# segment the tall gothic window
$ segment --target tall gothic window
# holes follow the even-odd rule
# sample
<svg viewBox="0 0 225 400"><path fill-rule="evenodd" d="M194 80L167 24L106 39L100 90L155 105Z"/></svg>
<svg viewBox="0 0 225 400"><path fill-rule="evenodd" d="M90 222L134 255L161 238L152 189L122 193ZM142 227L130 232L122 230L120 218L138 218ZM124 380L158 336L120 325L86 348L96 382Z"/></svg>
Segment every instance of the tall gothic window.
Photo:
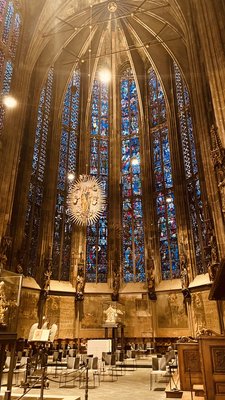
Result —
<svg viewBox="0 0 225 400"><path fill-rule="evenodd" d="M122 205L122 231L123 229L122 242L123 272L124 282L141 282L145 281L144 250L143 212L142 205L141 170L140 164L141 160L140 155L139 122L138 97L137 90L132 70L129 68L122 73L120 84L121 108L121 171Z"/></svg>
<svg viewBox="0 0 225 400"><path fill-rule="evenodd" d="M41 209L43 200L44 180L46 161L46 150L49 128L49 121L51 105L53 80L53 67L49 71L46 83L41 91L38 109L37 121L33 156L32 165L32 170L28 196L28 204L26 214L25 233L28 258L27 263L27 274L35 277L37 269L38 242L40 229L41 215Z"/></svg>
<svg viewBox="0 0 225 400"><path fill-rule="evenodd" d="M200 185L198 171L198 167L196 155L195 139L194 138L191 113L190 108L190 101L188 89L182 77L178 67L174 62L174 67L176 91L179 126L181 138L186 181L186 186L188 198L189 211L192 234L195 252L196 268L197 274L207 273L207 259L208 255L204 253L204 244L206 241L206 228L203 210L203 205Z"/></svg>
<svg viewBox="0 0 225 400"><path fill-rule="evenodd" d="M109 158L109 89L108 84L95 80L94 82L92 95L91 118L90 143L90 174L100 179L101 180L107 199L108 195ZM108 232L108 208L106 203L103 213L98 222L87 227L87 254L86 277L86 282L107 282L107 254Z"/></svg>
<svg viewBox="0 0 225 400"><path fill-rule="evenodd" d="M4 0L0 0L0 33L1 37L0 46L0 90L2 95L7 95L10 93L12 76L13 74L14 62L20 34L21 26L21 17L18 11L18 2ZM5 106L1 104L0 109L0 134L4 126Z"/></svg>
<svg viewBox="0 0 225 400"><path fill-rule="evenodd" d="M55 215L53 250L52 275L53 279L65 280L69 280L71 255L71 243L72 223L67 212L67 196L70 183L68 176L70 173L75 178L77 163L78 144L79 122L80 78L80 70L75 70L68 86L64 101L64 106L62 116L62 126L60 148L57 187L57 193Z"/></svg>
<svg viewBox="0 0 225 400"><path fill-rule="evenodd" d="M151 147L152 151L153 169L154 184L156 207L157 218L159 237L161 264L161 272L163 280L178 278L180 274L176 218L174 198L172 172L170 150L167 121L166 108L164 95L161 86L152 67L149 72L149 79L148 83L149 93L150 134Z"/></svg>

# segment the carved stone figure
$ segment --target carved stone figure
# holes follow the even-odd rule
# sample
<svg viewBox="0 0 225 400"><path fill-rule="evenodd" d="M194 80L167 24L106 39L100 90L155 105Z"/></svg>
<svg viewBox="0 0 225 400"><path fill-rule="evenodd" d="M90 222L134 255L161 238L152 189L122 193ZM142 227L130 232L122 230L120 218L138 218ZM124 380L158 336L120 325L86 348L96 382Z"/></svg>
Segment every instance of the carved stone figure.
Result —
<svg viewBox="0 0 225 400"><path fill-rule="evenodd" d="M203 302L202 295L201 293L194 293L192 297L193 303L194 318L195 324L195 331L196 333L201 330L206 328L206 322L204 306Z"/></svg>
<svg viewBox="0 0 225 400"><path fill-rule="evenodd" d="M83 272L83 268L78 268L78 273L76 279L76 292L75 296L76 300L80 301L84 299L84 294L85 280Z"/></svg>
<svg viewBox="0 0 225 400"><path fill-rule="evenodd" d="M180 256L180 271L181 283L182 289L187 289L189 285L188 267L187 262L187 257L185 253L183 251Z"/></svg>
<svg viewBox="0 0 225 400"><path fill-rule="evenodd" d="M218 168L219 182L218 187L220 191L221 200L222 208L222 212L225 213L225 174L224 167L222 166L220 166L219 170Z"/></svg>
<svg viewBox="0 0 225 400"><path fill-rule="evenodd" d="M114 300L118 300L120 284L120 276L119 272L115 271L117 272L114 272L113 277L113 294L112 299Z"/></svg>
<svg viewBox="0 0 225 400"><path fill-rule="evenodd" d="M152 257L150 257L147 261L147 286L149 297L152 300L156 300L155 285L154 267L154 261Z"/></svg>
<svg viewBox="0 0 225 400"><path fill-rule="evenodd" d="M12 241L11 237L7 236L3 236L1 241L0 248L0 271L6 267L8 258L7 257L7 252L8 250L11 246Z"/></svg>
<svg viewBox="0 0 225 400"><path fill-rule="evenodd" d="M116 309L110 305L106 310L104 310L105 315L106 313L106 321L104 322L109 323L111 324L116 323L118 315L119 314L123 315L122 314L124 313L120 310Z"/></svg>
<svg viewBox="0 0 225 400"><path fill-rule="evenodd" d="M213 230L212 229L211 234L209 241L210 255L210 260L208 263L208 272L210 280L213 281L215 278L217 270L219 265L218 256L217 244L215 235Z"/></svg>
<svg viewBox="0 0 225 400"><path fill-rule="evenodd" d="M44 274L44 282L43 289L47 291L48 289L49 291L51 277L52 273L51 269L47 269Z"/></svg>

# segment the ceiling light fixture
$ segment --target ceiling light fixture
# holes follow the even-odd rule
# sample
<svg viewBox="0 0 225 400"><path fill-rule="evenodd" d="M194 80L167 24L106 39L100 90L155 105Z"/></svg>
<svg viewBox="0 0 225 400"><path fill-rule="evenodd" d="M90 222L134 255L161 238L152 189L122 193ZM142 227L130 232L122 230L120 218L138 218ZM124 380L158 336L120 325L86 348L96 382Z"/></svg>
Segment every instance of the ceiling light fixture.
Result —
<svg viewBox="0 0 225 400"><path fill-rule="evenodd" d="M71 183L75 178L75 174L73 172L69 172L67 176L68 179Z"/></svg>
<svg viewBox="0 0 225 400"><path fill-rule="evenodd" d="M100 79L102 83L107 83L111 81L111 76L112 78L111 71L107 68L102 68L104 69L100 69L98 75L99 75L99 79Z"/></svg>
<svg viewBox="0 0 225 400"><path fill-rule="evenodd" d="M4 97L3 95L2 101L4 105L8 108L15 108L17 105L17 101L13 96L9 95L5 95Z"/></svg>

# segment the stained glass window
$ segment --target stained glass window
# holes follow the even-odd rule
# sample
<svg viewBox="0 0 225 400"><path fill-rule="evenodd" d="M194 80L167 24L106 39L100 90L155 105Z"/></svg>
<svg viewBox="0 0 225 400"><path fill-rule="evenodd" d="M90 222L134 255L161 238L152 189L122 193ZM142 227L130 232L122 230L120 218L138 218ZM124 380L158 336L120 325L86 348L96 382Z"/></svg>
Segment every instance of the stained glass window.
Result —
<svg viewBox="0 0 225 400"><path fill-rule="evenodd" d="M121 109L121 172L122 194L122 227L123 231L122 240L123 276L124 282L145 282L144 249L143 215L142 200L141 173L141 166L139 130L139 121L138 98L136 84L131 69L129 68L123 72L120 83Z"/></svg>
<svg viewBox="0 0 225 400"><path fill-rule="evenodd" d="M90 174L100 179L106 196L108 196L109 157L109 89L108 84L102 82L96 79L94 82L92 94L91 117L90 144ZM107 255L108 233L108 208L106 203L103 213L97 223L88 227L87 230L87 251L86 274L86 278L87 282L107 282Z"/></svg>
<svg viewBox="0 0 225 400"><path fill-rule="evenodd" d="M11 80L12 79L13 67L11 61L8 61L6 62L5 73L2 88L2 94L6 95L7 94L10 92Z"/></svg>
<svg viewBox="0 0 225 400"><path fill-rule="evenodd" d="M155 190L156 208L159 236L161 264L161 272L163 280L178 278L180 275L176 217L173 187L172 169L171 165L170 146L169 142L167 121L165 100L161 85L152 67L149 72L149 103L150 125L150 135L152 152L153 166L153 171Z"/></svg>
<svg viewBox="0 0 225 400"><path fill-rule="evenodd" d="M5 60L5 56L3 52L3 51L0 50L0 79L1 79L3 75L4 65Z"/></svg>
<svg viewBox="0 0 225 400"><path fill-rule="evenodd" d="M6 0L1 0L0 3L0 24L3 20L4 15L6 4Z"/></svg>
<svg viewBox="0 0 225 400"><path fill-rule="evenodd" d="M12 25L13 18L14 12L14 6L13 2L9 2L5 17L3 32L2 37L2 41L5 45L6 44L9 38L10 32Z"/></svg>
<svg viewBox="0 0 225 400"><path fill-rule="evenodd" d="M0 0L0 22L2 26L2 36L1 38L4 45L4 50L0 50L0 91L2 95L9 94L11 86L11 82L13 73L13 61L15 57L19 39L21 26L21 19L20 15L17 11L18 6L17 2L2 0ZM4 126L5 106L1 104L0 109L0 133Z"/></svg>
<svg viewBox="0 0 225 400"><path fill-rule="evenodd" d="M12 58L15 58L16 52L17 47L20 33L21 21L20 16L17 12L15 15L15 16L12 33L11 40L9 48L9 52Z"/></svg>
<svg viewBox="0 0 225 400"><path fill-rule="evenodd" d="M182 77L178 67L174 62L174 68L176 88L177 105L179 121L179 126L181 138L184 164L186 179L186 185L188 198L189 212L195 251L196 269L197 274L206 273L209 254L204 254L204 250L203 245L206 241L206 227L204 215L200 184L199 180L197 159L196 158L196 152L195 141L193 131L192 120L190 108L190 102L188 89Z"/></svg>
<svg viewBox="0 0 225 400"><path fill-rule="evenodd" d="M71 244L72 224L67 211L67 196L70 185L72 181L68 180L68 173L72 174L75 178L77 162L78 144L79 114L80 86L80 72L78 69L74 71L66 92L64 100L64 106L62 116L62 124L60 148L57 187L57 193L55 213L54 235L53 246L52 279L69 280L70 275L71 253Z"/></svg>
<svg viewBox="0 0 225 400"><path fill-rule="evenodd" d="M33 156L32 165L32 171L28 196L28 204L26 214L25 233L27 245L28 256L26 273L31 276L35 276L37 271L37 260L38 242L40 229L41 211L43 197L44 183L44 179L46 160L46 148L48 136L50 111L52 95L53 75L53 68L51 68L48 74L47 82L41 91L38 109L37 121Z"/></svg>

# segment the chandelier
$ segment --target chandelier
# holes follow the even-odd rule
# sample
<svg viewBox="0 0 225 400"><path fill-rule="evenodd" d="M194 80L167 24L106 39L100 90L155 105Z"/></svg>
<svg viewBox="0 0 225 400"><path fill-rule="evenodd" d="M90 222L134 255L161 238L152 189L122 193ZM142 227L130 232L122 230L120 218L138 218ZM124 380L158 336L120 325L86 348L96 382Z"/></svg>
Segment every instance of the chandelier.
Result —
<svg viewBox="0 0 225 400"><path fill-rule="evenodd" d="M84 175L80 175L80 176L71 187L69 191L68 198L68 211L72 221L79 225L92 225L98 220L104 209L105 203L105 195L100 180L93 176Z"/></svg>

